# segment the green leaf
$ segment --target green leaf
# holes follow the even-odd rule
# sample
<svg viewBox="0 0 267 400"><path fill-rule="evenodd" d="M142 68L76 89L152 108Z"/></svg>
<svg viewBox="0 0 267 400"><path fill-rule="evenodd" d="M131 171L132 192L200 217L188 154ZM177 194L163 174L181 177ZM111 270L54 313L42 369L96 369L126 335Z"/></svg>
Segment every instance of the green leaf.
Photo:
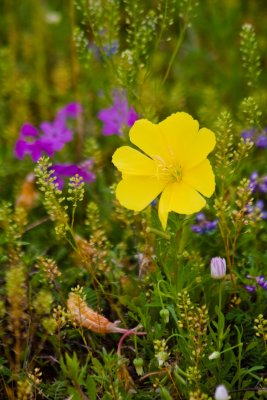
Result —
<svg viewBox="0 0 267 400"><path fill-rule="evenodd" d="M88 376L86 380L86 390L88 395L90 399L91 400L96 400L96 395L97 391L95 382L93 378L89 376Z"/></svg>

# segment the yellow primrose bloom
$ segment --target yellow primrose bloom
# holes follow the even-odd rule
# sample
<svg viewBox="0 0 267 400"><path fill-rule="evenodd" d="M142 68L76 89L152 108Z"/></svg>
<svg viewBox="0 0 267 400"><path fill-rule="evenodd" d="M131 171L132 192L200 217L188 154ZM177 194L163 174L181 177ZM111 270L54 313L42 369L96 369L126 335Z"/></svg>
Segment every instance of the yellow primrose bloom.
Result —
<svg viewBox="0 0 267 400"><path fill-rule="evenodd" d="M168 213L172 211L182 214L191 214L197 212L206 205L206 201L201 195L209 197L215 192L215 177L207 155L214 149L216 141L214 133L206 128L199 129L199 123L188 114L183 112L179 112L170 116L158 124L154 124L145 119L137 120L131 129L129 134L131 142L142 150L141 152L128 146L123 146L116 150L112 160L114 164L122 174L122 179L119 183L116 190L116 196L120 203L127 208L136 211L141 211L147 206L161 193L158 210L160 221L165 231L167 225Z"/></svg>

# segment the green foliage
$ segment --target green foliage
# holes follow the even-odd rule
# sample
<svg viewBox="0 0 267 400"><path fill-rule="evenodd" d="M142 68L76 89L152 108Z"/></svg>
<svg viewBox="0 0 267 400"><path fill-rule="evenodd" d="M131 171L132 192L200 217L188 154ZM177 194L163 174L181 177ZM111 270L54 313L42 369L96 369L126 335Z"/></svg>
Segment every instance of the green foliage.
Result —
<svg viewBox="0 0 267 400"><path fill-rule="evenodd" d="M66 198L62 196L62 191L58 189L57 185L54 182L56 178L53 175L53 170L49 169L52 165L47 158L40 158L35 171L37 179L37 183L40 185L40 189L44 194L44 205L51 219L56 222L56 234L60 237L64 237L68 228L68 216L66 211L68 208L68 206L62 204Z"/></svg>
<svg viewBox="0 0 267 400"><path fill-rule="evenodd" d="M261 128L262 124L261 121L262 113L259 108L259 107L254 98L250 96L250 97L245 98L242 102L240 108L243 113L248 126Z"/></svg>
<svg viewBox="0 0 267 400"><path fill-rule="evenodd" d="M242 57L242 61L246 76L247 80L247 85L254 88L257 85L259 76L261 71L260 66L260 57L259 53L257 40L256 35L254 29L252 25L246 22L242 27L240 34L241 41L240 42L240 49Z"/></svg>

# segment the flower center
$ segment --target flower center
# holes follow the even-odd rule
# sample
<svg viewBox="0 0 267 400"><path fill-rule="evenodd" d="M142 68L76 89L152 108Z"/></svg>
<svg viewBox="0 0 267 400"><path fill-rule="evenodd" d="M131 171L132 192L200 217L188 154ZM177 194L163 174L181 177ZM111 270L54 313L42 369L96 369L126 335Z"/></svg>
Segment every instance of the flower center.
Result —
<svg viewBox="0 0 267 400"><path fill-rule="evenodd" d="M162 180L167 180L173 182L175 181L180 182L182 179L182 170L181 166L176 163L175 161L169 164L168 164L163 160L159 157L155 157L154 160L156 161L157 167L157 178Z"/></svg>

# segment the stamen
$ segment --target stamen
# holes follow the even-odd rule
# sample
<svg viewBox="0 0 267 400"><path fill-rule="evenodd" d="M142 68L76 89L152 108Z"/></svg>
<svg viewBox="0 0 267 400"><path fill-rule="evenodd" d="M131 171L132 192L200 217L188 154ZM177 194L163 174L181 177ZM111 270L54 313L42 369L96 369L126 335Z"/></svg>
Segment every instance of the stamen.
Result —
<svg viewBox="0 0 267 400"><path fill-rule="evenodd" d="M154 159L156 162L157 166L157 170L156 175L159 180L163 180L161 179L172 181L176 181L180 182L182 178L182 173L181 166L177 165L175 161L171 164L167 164L161 157L155 155Z"/></svg>

